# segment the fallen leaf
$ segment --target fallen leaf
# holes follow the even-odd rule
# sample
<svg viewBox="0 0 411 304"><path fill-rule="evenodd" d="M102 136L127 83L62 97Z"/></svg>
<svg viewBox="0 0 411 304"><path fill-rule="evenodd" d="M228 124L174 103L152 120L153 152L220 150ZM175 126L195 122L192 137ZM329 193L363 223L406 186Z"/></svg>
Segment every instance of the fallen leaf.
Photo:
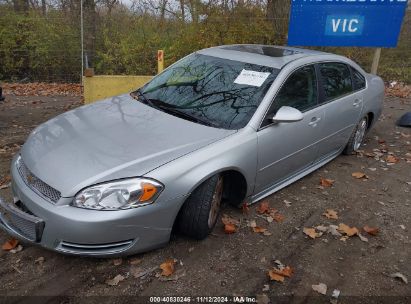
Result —
<svg viewBox="0 0 411 304"><path fill-rule="evenodd" d="M402 280L405 284L408 284L408 279L402 274L398 272L388 275L393 278L397 278Z"/></svg>
<svg viewBox="0 0 411 304"><path fill-rule="evenodd" d="M9 184L5 184L0 186L0 190L9 188L11 185L11 183L7 183Z"/></svg>
<svg viewBox="0 0 411 304"><path fill-rule="evenodd" d="M247 226L252 228L257 227L256 221L254 220L250 220L249 222L248 220Z"/></svg>
<svg viewBox="0 0 411 304"><path fill-rule="evenodd" d="M123 261L121 258L116 258L118 259L114 259L113 262L114 265L117 266L121 265Z"/></svg>
<svg viewBox="0 0 411 304"><path fill-rule="evenodd" d="M237 226L236 226L233 224L225 224L224 227L224 232L227 234L231 234L236 232L237 230Z"/></svg>
<svg viewBox="0 0 411 304"><path fill-rule="evenodd" d="M231 218L226 215L223 215L222 220L222 221L224 225L224 232L227 234L231 234L236 232L239 224L239 221L235 219Z"/></svg>
<svg viewBox="0 0 411 304"><path fill-rule="evenodd" d="M315 229L322 232L327 232L328 229L329 228L323 225L318 225L320 226L316 226Z"/></svg>
<svg viewBox="0 0 411 304"><path fill-rule="evenodd" d="M358 229L355 227L349 227L348 225L341 223L340 223L338 227L338 231L347 235L347 236L351 236L356 235L359 233Z"/></svg>
<svg viewBox="0 0 411 304"><path fill-rule="evenodd" d="M368 239L360 234L361 233L358 233L358 237L359 237L361 241L366 242L368 242Z"/></svg>
<svg viewBox="0 0 411 304"><path fill-rule="evenodd" d="M350 237L346 235L344 237L343 235L340 239L341 241L346 242L346 240Z"/></svg>
<svg viewBox="0 0 411 304"><path fill-rule="evenodd" d="M19 252L23 250L23 246L19 244L16 248L10 250L10 252L14 254Z"/></svg>
<svg viewBox="0 0 411 304"><path fill-rule="evenodd" d="M139 278L144 274L144 270L142 268L138 267L131 267L130 270L130 274L135 278Z"/></svg>
<svg viewBox="0 0 411 304"><path fill-rule="evenodd" d="M268 212L270 210L269 203L267 201L263 201L256 209L256 210L259 214L263 214Z"/></svg>
<svg viewBox="0 0 411 304"><path fill-rule="evenodd" d="M130 273L134 278L138 278L143 277L157 270L159 268L157 267L153 267L149 269L143 270L145 269L139 268L141 267L132 266L130 269Z"/></svg>
<svg viewBox="0 0 411 304"><path fill-rule="evenodd" d="M129 263L132 265L137 265L141 263L142 261L142 259L135 258L130 260L129 259Z"/></svg>
<svg viewBox="0 0 411 304"><path fill-rule="evenodd" d="M2 85L5 93L9 92L17 96L81 96L82 88L81 84L65 83L46 83L34 82L32 83L5 83Z"/></svg>
<svg viewBox="0 0 411 304"><path fill-rule="evenodd" d="M268 212L268 215L274 219L275 215L278 211L278 210L274 208L270 208Z"/></svg>
<svg viewBox="0 0 411 304"><path fill-rule="evenodd" d="M169 277L160 277L159 280L162 281L176 281L182 277L184 277L186 275L186 271L183 269L178 269L173 275Z"/></svg>
<svg viewBox="0 0 411 304"><path fill-rule="evenodd" d="M337 299L338 298L340 294L340 290L336 289L334 289L332 293L331 297Z"/></svg>
<svg viewBox="0 0 411 304"><path fill-rule="evenodd" d="M270 278L270 280L280 282L284 282L284 276L278 274L274 271L269 269L268 274Z"/></svg>
<svg viewBox="0 0 411 304"><path fill-rule="evenodd" d="M329 219L338 219L338 216L336 211L332 209L327 209L326 212L323 213L323 215Z"/></svg>
<svg viewBox="0 0 411 304"><path fill-rule="evenodd" d="M272 233L271 233L267 230L263 232L263 235L268 236L272 235Z"/></svg>
<svg viewBox="0 0 411 304"><path fill-rule="evenodd" d="M9 175L7 175L3 177L0 180L0 186L4 186L8 185L11 181L11 176Z"/></svg>
<svg viewBox="0 0 411 304"><path fill-rule="evenodd" d="M324 178L320 178L320 185L324 187L331 187L335 181L331 179Z"/></svg>
<svg viewBox="0 0 411 304"><path fill-rule="evenodd" d="M370 227L367 225L366 224L363 228L364 231L371 235L376 236L378 234L379 230L378 228L374 227Z"/></svg>
<svg viewBox="0 0 411 304"><path fill-rule="evenodd" d="M174 259L167 259L165 262L160 265L160 269L162 269L162 271L161 275L164 276L169 276L173 274L175 269L174 268L175 263L176 263Z"/></svg>
<svg viewBox="0 0 411 304"><path fill-rule="evenodd" d="M321 294L326 295L327 289L327 285L324 284L324 283L320 283L317 285L312 285L312 289L317 292Z"/></svg>
<svg viewBox="0 0 411 304"><path fill-rule="evenodd" d="M321 233L315 232L317 231L313 228L305 228L304 226L303 230L304 234L308 235L310 238L314 239L319 237L323 234L320 232Z"/></svg>
<svg viewBox="0 0 411 304"><path fill-rule="evenodd" d="M16 248L19 243L18 239L12 238L8 240L2 245L2 249L6 251L9 251L15 248Z"/></svg>
<svg viewBox="0 0 411 304"><path fill-rule="evenodd" d="M37 258L34 262L35 264L39 264L40 265L44 263L45 259L44 257L41 257Z"/></svg>
<svg viewBox="0 0 411 304"><path fill-rule="evenodd" d="M334 236L341 236L341 234L342 233L338 232L338 226L334 225L329 225L327 231L327 232L332 234Z"/></svg>
<svg viewBox="0 0 411 304"><path fill-rule="evenodd" d="M279 213L276 213L270 216L277 222L283 222L285 218L285 216Z"/></svg>
<svg viewBox="0 0 411 304"><path fill-rule="evenodd" d="M356 172L352 173L352 176L358 179L362 179L363 178L367 179L368 178L366 174L362 172Z"/></svg>
<svg viewBox="0 0 411 304"><path fill-rule="evenodd" d="M277 259L276 261L275 259L274 263L277 265L278 269L282 269L286 267L281 261Z"/></svg>
<svg viewBox="0 0 411 304"><path fill-rule="evenodd" d="M399 158L398 158L393 155L388 155L386 159L386 162L389 163L397 163L399 162Z"/></svg>
<svg viewBox="0 0 411 304"><path fill-rule="evenodd" d="M238 226L239 225L239 221L235 219L228 216L229 215L224 214L221 220L222 220L223 224L230 224Z"/></svg>
<svg viewBox="0 0 411 304"><path fill-rule="evenodd" d="M294 271L293 270L290 266L286 266L281 269L277 269L275 268L271 270L273 272L279 275L287 277L291 277Z"/></svg>
<svg viewBox="0 0 411 304"><path fill-rule="evenodd" d="M120 282L124 280L126 278L120 274L116 276L112 279L110 279L106 280L106 284L110 285L111 286L117 286L119 283Z"/></svg>
<svg viewBox="0 0 411 304"><path fill-rule="evenodd" d="M267 231L267 230L266 228L255 226L257 227L252 227L253 231L256 233L263 233Z"/></svg>
<svg viewBox="0 0 411 304"><path fill-rule="evenodd" d="M292 203L290 201L286 200L282 201L285 203L286 207L291 207Z"/></svg>
<svg viewBox="0 0 411 304"><path fill-rule="evenodd" d="M242 205L242 212L244 215L248 215L249 213L250 208L249 207L247 203L245 201Z"/></svg>

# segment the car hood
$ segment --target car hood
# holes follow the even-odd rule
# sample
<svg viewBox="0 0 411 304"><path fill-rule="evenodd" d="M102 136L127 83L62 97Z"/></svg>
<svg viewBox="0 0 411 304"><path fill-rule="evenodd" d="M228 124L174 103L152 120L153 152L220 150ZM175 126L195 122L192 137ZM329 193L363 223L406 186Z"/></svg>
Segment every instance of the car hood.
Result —
<svg viewBox="0 0 411 304"><path fill-rule="evenodd" d="M129 177L142 176L152 170L166 163L236 132L232 130L217 129L192 122L170 115L136 101L127 94L108 99L67 112L52 119L36 128L30 135L23 147L21 153L23 161L32 174L62 193L62 197L71 197L84 187L105 181Z"/></svg>

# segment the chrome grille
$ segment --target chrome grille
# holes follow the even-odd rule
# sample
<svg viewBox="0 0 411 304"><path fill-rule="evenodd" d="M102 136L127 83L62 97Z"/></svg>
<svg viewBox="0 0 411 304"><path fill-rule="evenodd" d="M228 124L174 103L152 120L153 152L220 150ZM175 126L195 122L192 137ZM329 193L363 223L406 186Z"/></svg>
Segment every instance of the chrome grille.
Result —
<svg viewBox="0 0 411 304"><path fill-rule="evenodd" d="M33 216L28 215L23 218L22 213L18 214L17 212L11 212L7 214L7 216L10 224L22 234L25 237L30 240L36 242L40 240L43 229L44 223L37 218ZM38 221L42 225L39 227ZM32 220L35 219L36 221Z"/></svg>
<svg viewBox="0 0 411 304"><path fill-rule="evenodd" d="M56 203L61 197L61 193L57 190L45 183L41 180L32 174L26 166L20 156L17 162L17 168L20 175L28 187L38 194L51 202Z"/></svg>
<svg viewBox="0 0 411 304"><path fill-rule="evenodd" d="M3 201L0 196L0 205L1 209L0 216L0 224L11 230L26 239L35 242L39 242L41 239L43 231L45 224L43 220L33 215L28 213L21 209L17 205L9 204Z"/></svg>

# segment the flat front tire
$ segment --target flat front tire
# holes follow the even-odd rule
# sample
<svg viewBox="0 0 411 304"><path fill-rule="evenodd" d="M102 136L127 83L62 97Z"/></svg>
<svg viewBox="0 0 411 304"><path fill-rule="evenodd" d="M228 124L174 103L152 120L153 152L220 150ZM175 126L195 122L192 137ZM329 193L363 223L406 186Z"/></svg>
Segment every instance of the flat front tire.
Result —
<svg viewBox="0 0 411 304"><path fill-rule="evenodd" d="M352 135L351 135L348 143L343 151L343 154L349 155L350 154L357 151L361 146L365 137L366 132L368 127L368 121L367 117L363 117L354 129Z"/></svg>
<svg viewBox="0 0 411 304"><path fill-rule="evenodd" d="M177 224L180 232L186 235L200 240L206 238L215 226L219 213L221 205L223 189L223 179L221 175L215 175L204 182L193 191L184 204L180 211Z"/></svg>

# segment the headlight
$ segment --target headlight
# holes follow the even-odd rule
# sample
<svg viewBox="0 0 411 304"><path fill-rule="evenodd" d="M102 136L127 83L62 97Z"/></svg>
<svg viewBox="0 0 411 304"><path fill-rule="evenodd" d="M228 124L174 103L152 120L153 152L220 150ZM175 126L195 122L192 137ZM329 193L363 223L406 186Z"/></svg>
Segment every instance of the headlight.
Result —
<svg viewBox="0 0 411 304"><path fill-rule="evenodd" d="M132 178L123 180L110 182L89 187L83 190L77 194L72 204L73 206L82 208L100 210L116 210L129 209L138 207L153 203L162 191L164 186L158 182L150 179L140 178Z"/></svg>

